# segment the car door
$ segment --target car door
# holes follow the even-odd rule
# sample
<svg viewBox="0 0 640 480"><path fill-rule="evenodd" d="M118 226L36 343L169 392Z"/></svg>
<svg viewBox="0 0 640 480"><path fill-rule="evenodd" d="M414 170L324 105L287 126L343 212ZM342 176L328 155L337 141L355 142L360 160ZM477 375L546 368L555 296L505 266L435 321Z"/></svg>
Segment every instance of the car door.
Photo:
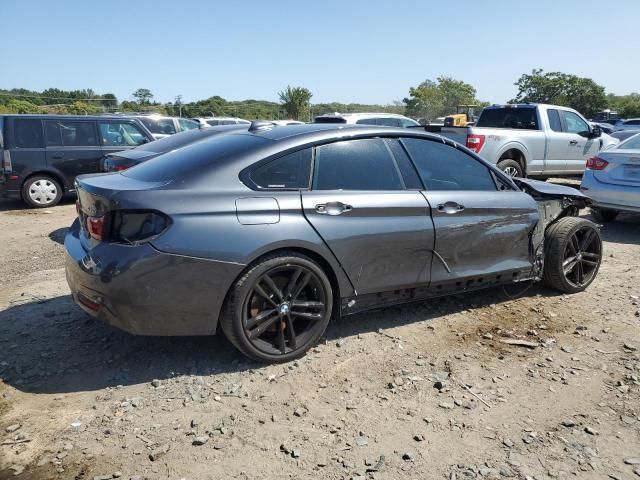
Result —
<svg viewBox="0 0 640 480"><path fill-rule="evenodd" d="M568 142L572 140L573 136L563 131L562 122L560 115L560 110L549 108L546 112L548 128L546 128L546 149L544 161L544 172L547 173L557 172L561 173L566 170Z"/></svg>
<svg viewBox="0 0 640 480"><path fill-rule="evenodd" d="M339 261L359 294L373 293L428 284L434 238L428 205L418 189L409 190L386 141L380 138L344 140L315 147L312 189L301 193L304 215Z"/></svg>
<svg viewBox="0 0 640 480"><path fill-rule="evenodd" d="M102 155L102 150L99 143L96 127L96 122L92 120L51 119L45 121L45 137L47 164L52 168L62 173L68 185L72 186L76 176L84 174L100 172L100 162Z"/></svg>
<svg viewBox="0 0 640 480"><path fill-rule="evenodd" d="M425 187L423 194L430 204L432 221L435 231L435 243L431 277L431 287L452 282L484 280L490 281L502 276L531 268L532 264L529 236L538 220L537 203L528 195L509 187L507 183L500 182L487 166L476 158L452 145L429 139L403 138L402 142L414 163Z"/></svg>
<svg viewBox="0 0 640 480"><path fill-rule="evenodd" d="M581 174L584 170L587 159L597 154L600 148L600 138L587 138L591 129L587 121L576 113L568 110L561 110L561 115L563 123L563 129L566 133L568 141L566 147L567 148L565 170L568 173Z"/></svg>
<svg viewBox="0 0 640 480"><path fill-rule="evenodd" d="M103 155L133 148L140 145L148 142L148 138L136 122L124 119L106 119L97 121Z"/></svg>
<svg viewBox="0 0 640 480"><path fill-rule="evenodd" d="M11 174L17 176L22 183L31 173L44 170L46 165L46 150L44 146L42 120L38 118L7 117L7 135L5 139L6 145L9 151L9 157L11 161Z"/></svg>

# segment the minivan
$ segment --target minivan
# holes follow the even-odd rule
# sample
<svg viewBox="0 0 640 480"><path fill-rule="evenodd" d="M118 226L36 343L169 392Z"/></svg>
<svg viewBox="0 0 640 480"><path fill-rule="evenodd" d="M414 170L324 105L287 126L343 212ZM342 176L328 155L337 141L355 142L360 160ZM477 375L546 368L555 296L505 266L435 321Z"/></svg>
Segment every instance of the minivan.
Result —
<svg viewBox="0 0 640 480"><path fill-rule="evenodd" d="M131 148L155 140L150 131L137 119L112 116L38 115L0 115L0 197L21 199L32 208L44 208L56 205L66 193L74 193L74 182L77 175L92 173L100 173L101 158L107 154Z"/></svg>

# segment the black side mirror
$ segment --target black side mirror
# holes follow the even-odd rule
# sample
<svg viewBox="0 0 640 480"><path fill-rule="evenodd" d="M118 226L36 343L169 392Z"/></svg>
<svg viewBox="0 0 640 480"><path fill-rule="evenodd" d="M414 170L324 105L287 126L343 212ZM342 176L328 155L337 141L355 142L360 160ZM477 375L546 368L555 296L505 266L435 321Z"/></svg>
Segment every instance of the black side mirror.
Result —
<svg viewBox="0 0 640 480"><path fill-rule="evenodd" d="M593 138L597 138L601 137L602 133L602 130L600 126L596 125L594 125L591 130L591 134L590 137Z"/></svg>

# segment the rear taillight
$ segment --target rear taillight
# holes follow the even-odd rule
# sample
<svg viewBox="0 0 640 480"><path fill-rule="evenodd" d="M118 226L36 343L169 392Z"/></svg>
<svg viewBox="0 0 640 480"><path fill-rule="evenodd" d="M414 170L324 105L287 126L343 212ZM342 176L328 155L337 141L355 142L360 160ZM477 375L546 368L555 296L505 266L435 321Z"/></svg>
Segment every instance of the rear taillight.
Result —
<svg viewBox="0 0 640 480"><path fill-rule="evenodd" d="M469 134L466 140L466 147L475 152L475 153L479 153L483 146L485 142L485 135Z"/></svg>
<svg viewBox="0 0 640 480"><path fill-rule="evenodd" d="M608 166L609 162L596 156L597 157L591 157L587 160L586 165L586 169L589 170L603 170Z"/></svg>
<svg viewBox="0 0 640 480"><path fill-rule="evenodd" d="M0 165L2 169L5 173L8 173L12 172L12 168L11 155L9 150L3 150L2 164Z"/></svg>
<svg viewBox="0 0 640 480"><path fill-rule="evenodd" d="M98 217L94 217L88 216L86 219L86 224L87 230L90 236L95 240L102 241L104 236L105 230L105 216Z"/></svg>
<svg viewBox="0 0 640 480"><path fill-rule="evenodd" d="M134 210L131 211L123 210L113 212L110 240L116 242L129 243L139 243L149 241L155 238L166 230L171 223L170 218L159 212L154 211Z"/></svg>

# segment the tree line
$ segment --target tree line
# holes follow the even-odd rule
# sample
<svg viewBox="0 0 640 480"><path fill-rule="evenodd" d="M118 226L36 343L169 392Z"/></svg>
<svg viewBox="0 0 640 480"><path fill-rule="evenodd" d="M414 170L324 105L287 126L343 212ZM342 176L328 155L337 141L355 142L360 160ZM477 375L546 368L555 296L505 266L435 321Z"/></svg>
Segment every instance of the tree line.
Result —
<svg viewBox="0 0 640 480"><path fill-rule="evenodd" d="M232 116L250 119L282 119L286 118L308 121L315 116L327 113L376 112L398 113L431 121L455 112L457 105L468 104L487 106L489 102L478 99L476 90L471 84L450 77L442 76L433 80L429 79L410 89L407 97L388 105L332 102L312 104L312 93L306 87L288 86L278 93L279 102L251 99L239 101L231 101L218 96L183 104L178 96L174 102L158 103L150 89L141 88L132 93L130 100L119 101L113 93L98 94L91 89L65 91L57 88L49 88L40 92L23 89L0 90L0 113L27 113L87 114L122 112L155 112L167 115L181 115L185 117L218 116ZM574 108L589 118L597 112L607 108L618 112L623 118L640 117L640 93L621 95L607 94L604 87L597 84L594 80L560 72L546 72L535 68L531 73L522 75L515 83L518 93L510 102L548 103Z"/></svg>

